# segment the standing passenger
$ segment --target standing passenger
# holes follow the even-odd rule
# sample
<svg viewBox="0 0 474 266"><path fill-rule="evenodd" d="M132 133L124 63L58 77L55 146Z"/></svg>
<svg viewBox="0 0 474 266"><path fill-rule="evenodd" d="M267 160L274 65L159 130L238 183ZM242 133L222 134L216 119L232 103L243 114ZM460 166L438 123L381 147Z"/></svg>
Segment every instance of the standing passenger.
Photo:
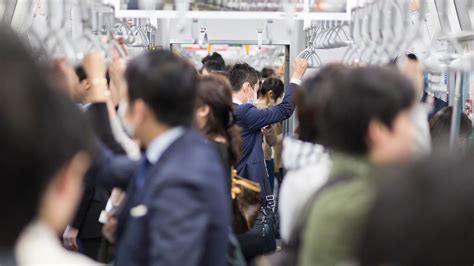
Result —
<svg viewBox="0 0 474 266"><path fill-rule="evenodd" d="M363 67L349 70L344 74L333 77L330 90L325 90L320 97L326 102L316 115L317 132L320 142L333 151L333 161L327 185L314 201L308 212L309 218L301 235L302 245L297 265L309 266L316 265L336 265L350 261L352 257L352 247L360 234L361 224L372 202L378 182L376 172L377 168L390 166L405 162L413 156L411 149L414 141L414 130L411 119L411 112L415 102L415 90L413 84L400 73L392 68Z"/></svg>
<svg viewBox="0 0 474 266"><path fill-rule="evenodd" d="M127 197L118 219L116 265L153 265L184 266L189 265L218 266L225 265L228 246L228 228L230 224L230 204L225 182L226 173L224 167L217 163L220 159L215 149L209 145L192 127L194 121L197 74L193 66L181 58L168 51L155 51L143 54L130 62L126 72L129 90L129 103L124 122L128 132L140 141L146 149L136 177L130 184L126 193Z"/></svg>
<svg viewBox="0 0 474 266"><path fill-rule="evenodd" d="M261 130L266 126L286 120L292 115L294 109L293 98L293 91L300 84L307 67L307 62L298 58L294 65L294 71L292 79L282 103L270 108L264 109L257 109L254 105L256 101L259 88L259 76L258 72L247 64L238 64L230 71L229 76L233 90L233 99L236 117L236 122L242 129L243 153L237 166L238 175L258 183L264 188L264 178L268 178L263 155L262 144L262 135ZM273 193L262 189L262 197L264 198Z"/></svg>

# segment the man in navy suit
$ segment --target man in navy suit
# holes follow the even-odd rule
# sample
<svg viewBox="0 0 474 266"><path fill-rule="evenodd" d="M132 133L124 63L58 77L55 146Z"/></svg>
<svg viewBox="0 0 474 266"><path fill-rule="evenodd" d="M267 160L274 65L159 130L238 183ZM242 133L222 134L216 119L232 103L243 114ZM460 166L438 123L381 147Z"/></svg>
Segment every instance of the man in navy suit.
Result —
<svg viewBox="0 0 474 266"><path fill-rule="evenodd" d="M289 86L281 103L273 107L265 109L258 109L253 105L256 101L259 84L259 74L255 69L246 64L236 64L229 74L229 78L233 88L233 100L235 108L236 122L242 129L241 137L242 135L243 151L242 156L236 168L240 176L251 180L260 183L261 187L265 189L264 178L267 178L267 171L265 166L264 157L262 146L262 128L288 119L292 114L294 110L293 93L296 87L300 85L303 76L307 67L307 62L302 59L297 59L294 64L294 72ZM262 188L262 199L271 194L271 191L266 191Z"/></svg>
<svg viewBox="0 0 474 266"><path fill-rule="evenodd" d="M129 88L129 107L123 122L127 131L141 142L146 149L135 177L128 182L127 197L118 219L116 265L145 265L184 266L188 265L217 266L225 265L228 246L228 229L230 225L230 205L225 177L229 175L219 162L217 151L192 129L197 75L193 66L169 51L154 51L142 55L131 61L126 72Z"/></svg>

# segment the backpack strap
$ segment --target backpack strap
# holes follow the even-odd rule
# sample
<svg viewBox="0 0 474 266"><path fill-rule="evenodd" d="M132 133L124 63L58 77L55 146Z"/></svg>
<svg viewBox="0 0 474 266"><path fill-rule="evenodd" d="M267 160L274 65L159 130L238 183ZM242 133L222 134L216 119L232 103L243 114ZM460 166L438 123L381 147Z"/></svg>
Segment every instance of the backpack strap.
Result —
<svg viewBox="0 0 474 266"><path fill-rule="evenodd" d="M299 217L296 222L296 224L290 236L289 242L287 246L292 249L298 250L300 245L301 239L301 235L308 221L311 207L317 198L323 191L336 185L343 182L347 182L355 178L352 175L348 176L343 175L334 177L328 179L326 183L315 192L311 196L310 198L304 206L300 213Z"/></svg>

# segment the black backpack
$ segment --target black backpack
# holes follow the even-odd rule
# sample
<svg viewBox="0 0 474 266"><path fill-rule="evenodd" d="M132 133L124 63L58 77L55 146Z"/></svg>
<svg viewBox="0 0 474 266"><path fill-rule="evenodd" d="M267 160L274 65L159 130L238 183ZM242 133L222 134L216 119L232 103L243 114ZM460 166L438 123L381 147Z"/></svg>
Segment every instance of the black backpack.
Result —
<svg viewBox="0 0 474 266"><path fill-rule="evenodd" d="M327 182L312 195L302 210L290 237L289 243L283 245L281 250L271 255L264 258L270 265L275 266L293 266L297 265L297 263L301 242L301 235L306 225L308 218L310 212L309 211L312 205L315 201L318 196L325 190L339 183L343 182L347 182L354 178L351 176L339 176L334 178L330 178Z"/></svg>

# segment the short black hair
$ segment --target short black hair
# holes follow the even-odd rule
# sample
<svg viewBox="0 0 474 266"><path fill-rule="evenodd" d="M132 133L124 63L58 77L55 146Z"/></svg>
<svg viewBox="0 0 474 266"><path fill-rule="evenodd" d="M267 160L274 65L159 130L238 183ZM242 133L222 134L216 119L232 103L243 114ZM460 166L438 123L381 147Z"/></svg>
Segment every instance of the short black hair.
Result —
<svg viewBox="0 0 474 266"><path fill-rule="evenodd" d="M213 52L213 54L205 57L201 60L202 64L204 65L209 61L213 61L217 62L220 66L220 69L224 70L226 67L225 61L222 56L218 53L217 52Z"/></svg>
<svg viewBox="0 0 474 266"><path fill-rule="evenodd" d="M40 65L19 38L9 29L2 27L0 29L0 57L2 61L0 72L0 83L4 86L0 90L0 145L3 151L0 156L0 176L3 182L0 188L0 208L5 215L0 221L0 226L2 233L0 240L0 250L11 248L21 231L36 215L42 197L53 176L80 151L91 153L92 134L82 114L67 96L52 88L46 80L48 66Z"/></svg>
<svg viewBox="0 0 474 266"><path fill-rule="evenodd" d="M348 71L348 67L342 64L331 63L325 66L313 75L307 78L302 84L302 86L298 87L295 92L295 101L297 108L298 125L296 132L300 140L313 143L318 143L318 129L319 123L317 120L317 114L319 114L328 100L333 89L334 85L334 81L338 79L343 74Z"/></svg>
<svg viewBox="0 0 474 266"><path fill-rule="evenodd" d="M332 81L333 85L329 97L325 97L326 102L321 110L317 115L317 122L321 144L338 151L355 155L366 155L369 150L367 139L368 126L372 120L377 119L391 129L394 120L400 112L412 106L415 100L415 90L412 83L397 69L393 67L377 67L371 66L350 68L337 78Z"/></svg>
<svg viewBox="0 0 474 266"><path fill-rule="evenodd" d="M129 98L131 102L141 99L153 110L154 114L159 121L170 126L191 126L193 122L195 105L196 89L198 78L195 68L184 59L167 50L160 50L158 51L149 51L131 60L127 68L126 75L129 87Z"/></svg>
<svg viewBox="0 0 474 266"><path fill-rule="evenodd" d="M360 265L398 265L402 266L455 265L472 265L474 258L474 203L472 199L474 193L474 178L472 170L473 155L462 158L455 156L449 156L445 155L430 158L404 169L398 168L396 172L384 176L373 205L367 216L361 231L361 236L355 247L356 255Z"/></svg>
<svg viewBox="0 0 474 266"><path fill-rule="evenodd" d="M208 61L204 64L203 69L205 69L209 72L219 72L227 70L223 67L222 66L218 61L214 60L209 60L211 61Z"/></svg>
<svg viewBox="0 0 474 266"><path fill-rule="evenodd" d="M435 114L429 121L430 126L430 130L433 146L442 145L445 147L449 144L450 135L451 131L451 126L453 110L453 106L447 106L442 109ZM463 137L468 137L472 132L472 122L464 112L462 111L460 121L460 128L459 135Z"/></svg>
<svg viewBox="0 0 474 266"><path fill-rule="evenodd" d="M268 67L264 67L261 71L261 75L262 79L267 79L274 76L275 74L275 70L272 68Z"/></svg>
<svg viewBox="0 0 474 266"><path fill-rule="evenodd" d="M234 66L229 72L229 79L231 83L234 92L237 92L241 90L242 86L245 82L249 82L251 86L255 86L259 81L260 73L252 67L246 63L238 63L234 65Z"/></svg>
<svg viewBox="0 0 474 266"><path fill-rule="evenodd" d="M274 96L274 100L278 99L279 98L283 95L284 91L284 85L282 81L278 78L268 78L263 82L261 87L258 93L260 98L261 97L265 95L270 91L273 91Z"/></svg>

